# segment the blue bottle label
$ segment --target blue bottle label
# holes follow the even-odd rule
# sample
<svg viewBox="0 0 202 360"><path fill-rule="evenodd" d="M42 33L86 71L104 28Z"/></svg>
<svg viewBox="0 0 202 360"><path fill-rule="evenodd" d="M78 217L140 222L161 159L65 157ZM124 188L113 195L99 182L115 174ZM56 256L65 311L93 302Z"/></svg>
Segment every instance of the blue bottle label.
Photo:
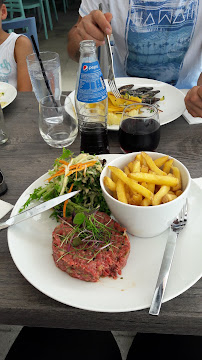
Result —
<svg viewBox="0 0 202 360"><path fill-rule="evenodd" d="M98 60L94 62L90 63L82 63L79 81L77 96L77 100L82 102L89 103L94 103L99 102L107 98L107 93L105 84Z"/></svg>

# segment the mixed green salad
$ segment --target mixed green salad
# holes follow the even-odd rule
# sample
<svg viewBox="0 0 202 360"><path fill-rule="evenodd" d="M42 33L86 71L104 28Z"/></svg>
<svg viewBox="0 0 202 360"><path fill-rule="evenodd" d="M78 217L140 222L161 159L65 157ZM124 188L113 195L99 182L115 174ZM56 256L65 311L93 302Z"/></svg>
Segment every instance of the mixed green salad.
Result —
<svg viewBox="0 0 202 360"><path fill-rule="evenodd" d="M70 150L63 148L63 152L61 156L54 161L53 170L48 171L49 176L46 180L45 184L34 190L20 210L21 213L33 200L41 200L46 201L69 192L77 190L81 191L72 198L63 203L56 206L53 210L52 217L64 217L72 215L73 213L77 213L85 211L91 211L99 207L99 211L102 211L110 215L110 211L104 199L100 185L100 176L105 162L101 160L95 155L91 155L84 153L79 154L75 158Z"/></svg>

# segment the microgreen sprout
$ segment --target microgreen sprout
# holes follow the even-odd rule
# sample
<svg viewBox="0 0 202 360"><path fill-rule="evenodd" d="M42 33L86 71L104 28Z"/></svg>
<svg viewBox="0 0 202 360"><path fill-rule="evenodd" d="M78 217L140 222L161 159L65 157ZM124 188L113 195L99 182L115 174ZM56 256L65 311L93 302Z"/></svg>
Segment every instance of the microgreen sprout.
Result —
<svg viewBox="0 0 202 360"><path fill-rule="evenodd" d="M110 248L113 252L112 247L114 247L112 239L112 234L114 230L113 226L110 228L110 219L107 224L102 223L101 215L94 212L90 214L86 213L79 213L74 216L73 222L73 226L64 219L64 223L66 223L71 226L68 229L68 233L64 235L57 235L61 238L61 243L59 249L64 252L57 261L59 261L66 255L76 251L89 250L91 251L90 258L79 256L89 262L95 259L98 254L105 249Z"/></svg>

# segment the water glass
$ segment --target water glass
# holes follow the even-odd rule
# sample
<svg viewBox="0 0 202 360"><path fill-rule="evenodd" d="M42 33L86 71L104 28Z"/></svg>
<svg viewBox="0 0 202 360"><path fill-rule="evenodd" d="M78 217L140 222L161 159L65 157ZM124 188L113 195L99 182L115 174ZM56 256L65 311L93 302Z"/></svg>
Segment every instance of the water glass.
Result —
<svg viewBox="0 0 202 360"><path fill-rule="evenodd" d="M8 132L5 124L3 112L0 104L0 145L5 143L8 139Z"/></svg>
<svg viewBox="0 0 202 360"><path fill-rule="evenodd" d="M31 54L26 57L27 62L28 70L34 92L38 102L44 97L50 95L54 95L55 99L59 99L61 94L61 70L59 54L54 52L47 51L45 52L39 52L41 58L46 75L52 94L50 94L45 81L41 68L39 61L35 52Z"/></svg>
<svg viewBox="0 0 202 360"><path fill-rule="evenodd" d="M47 144L53 147L58 148L68 147L73 143L76 138L78 131L78 123L75 111L70 98L62 95L59 100L54 99L53 96L48 96L41 99L39 103L39 130L42 137Z"/></svg>
<svg viewBox="0 0 202 360"><path fill-rule="evenodd" d="M156 106L143 103L134 103L126 106L122 114L122 119L119 128L119 141L121 149L124 153L127 153L139 151L152 151L156 150L160 140L160 124L158 110Z"/></svg>

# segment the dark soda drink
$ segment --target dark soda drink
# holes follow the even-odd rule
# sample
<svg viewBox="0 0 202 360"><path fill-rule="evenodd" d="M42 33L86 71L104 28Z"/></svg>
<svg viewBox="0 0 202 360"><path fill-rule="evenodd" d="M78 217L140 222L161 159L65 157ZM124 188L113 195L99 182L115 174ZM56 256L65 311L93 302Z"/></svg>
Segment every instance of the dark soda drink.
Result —
<svg viewBox="0 0 202 360"><path fill-rule="evenodd" d="M84 151L85 153L94 154L104 154L109 153L109 145L108 140L107 131L106 127L102 124L91 122L93 123L87 123L83 124L80 128L80 136L81 138L80 151Z"/></svg>
<svg viewBox="0 0 202 360"><path fill-rule="evenodd" d="M159 122L154 119L150 118L145 119L143 118L139 119L131 118L127 118L121 122L119 133L119 141L121 149L126 153L145 150L150 151L154 151L157 147L159 143L160 137L160 126Z"/></svg>

